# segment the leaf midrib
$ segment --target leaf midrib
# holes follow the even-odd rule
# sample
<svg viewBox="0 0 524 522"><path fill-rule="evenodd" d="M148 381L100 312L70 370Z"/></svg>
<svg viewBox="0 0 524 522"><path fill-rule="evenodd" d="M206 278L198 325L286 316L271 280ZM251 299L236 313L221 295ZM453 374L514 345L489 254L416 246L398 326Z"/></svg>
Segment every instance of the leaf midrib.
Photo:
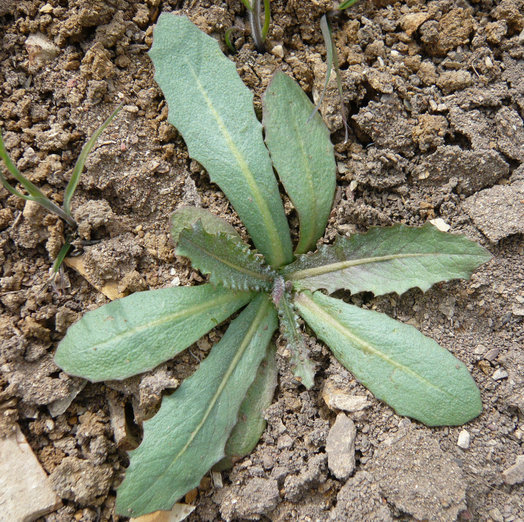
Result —
<svg viewBox="0 0 524 522"><path fill-rule="evenodd" d="M351 267L368 264L385 262L386 261L422 257L450 257L454 255L461 257L468 255L463 253L456 254L437 252L431 252L427 253L415 253L395 254L343 261L305 269L299 270L292 272L287 275L287 280L296 281L314 277L343 270Z"/></svg>

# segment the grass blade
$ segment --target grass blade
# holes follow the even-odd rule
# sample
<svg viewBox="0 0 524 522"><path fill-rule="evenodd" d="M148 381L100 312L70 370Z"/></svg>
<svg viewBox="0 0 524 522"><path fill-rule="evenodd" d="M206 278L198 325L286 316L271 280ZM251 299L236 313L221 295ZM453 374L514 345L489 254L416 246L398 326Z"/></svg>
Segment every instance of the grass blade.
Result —
<svg viewBox="0 0 524 522"><path fill-rule="evenodd" d="M64 211L67 215L71 215L71 211L70 206L72 198L75 192L88 155L92 149L99 137L123 107L123 103L121 103L94 133L88 141L83 147L79 156L75 164L71 178L65 190L63 206Z"/></svg>

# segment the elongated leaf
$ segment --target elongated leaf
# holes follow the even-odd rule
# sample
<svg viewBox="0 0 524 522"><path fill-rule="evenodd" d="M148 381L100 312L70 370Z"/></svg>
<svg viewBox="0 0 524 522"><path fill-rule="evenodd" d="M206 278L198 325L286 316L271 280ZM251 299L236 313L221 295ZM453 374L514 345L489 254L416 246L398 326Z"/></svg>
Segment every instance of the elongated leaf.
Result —
<svg viewBox="0 0 524 522"><path fill-rule="evenodd" d="M469 277L476 267L490 259L491 255L482 247L462 236L443 233L428 223L422 227L414 228L398 225L388 228L374 228L365 234L355 235L350 238L341 237L331 246L321 246L318 252L300 257L297 261L281 270L286 279L293 281L296 288L315 290L323 288L330 293L342 288L349 290L353 293L369 291L377 295L393 292L400 294L413 287L426 291L436 282Z"/></svg>
<svg viewBox="0 0 524 522"><path fill-rule="evenodd" d="M100 126L95 131L89 140L83 147L74 167L71 178L66 188L64 195L63 207L66 214L70 215L71 213L70 204L79 182L87 157L98 139L103 132L109 125L114 118L120 111L123 107L123 103L121 103Z"/></svg>
<svg viewBox="0 0 524 522"><path fill-rule="evenodd" d="M313 118L309 118L314 107L307 96L296 82L284 73L278 71L273 78L264 96L264 113L263 120L266 136L266 143L270 151L272 160L282 182L298 213L300 221L300 238L295 253L301 254L314 248L318 239L323 235L332 206L336 179L336 167L333 149L328 130L319 114L315 114Z"/></svg>
<svg viewBox="0 0 524 522"><path fill-rule="evenodd" d="M414 418L429 426L448 425L461 425L479 415L482 409L479 390L463 363L458 360L431 339L426 337L413 327L394 320L383 314L361 309L317 292L312 295L308 292L299 295L295 301L299 312L315 332L330 348L338 360L377 397L393 407L398 414Z"/></svg>
<svg viewBox="0 0 524 522"><path fill-rule="evenodd" d="M225 456L213 469L219 471L232 467L235 461L251 453L258 442L267 425L264 416L264 412L271 404L277 382L278 373L275 356L276 352L276 346L270 342L266 356L260 365L255 379L249 389L239 409L238 420L225 446Z"/></svg>
<svg viewBox="0 0 524 522"><path fill-rule="evenodd" d="M198 221L202 222L202 227L209 233L223 233L240 239L240 236L233 226L223 219L213 214L208 210L203 208L190 206L185 206L177 209L171 216L171 234L175 247L178 243L180 234L185 228L190 228Z"/></svg>
<svg viewBox="0 0 524 522"><path fill-rule="evenodd" d="M313 362L309 359L306 343L298 324L298 318L295 309L285 292L279 301L278 310L282 328L282 332L287 342L287 347L291 353L291 362L294 367L294 376L308 389L313 388L315 374Z"/></svg>
<svg viewBox="0 0 524 522"><path fill-rule="evenodd" d="M262 290L271 291L272 281L277 274L264 264L263 260L252 251L241 239L225 234L210 234L205 231L200 220L191 229L182 230L175 254L190 258L193 267L199 269L202 273L210 274L210 282L219 285L236 290Z"/></svg>
<svg viewBox="0 0 524 522"><path fill-rule="evenodd" d="M165 13L160 16L154 32L154 43L150 53L156 71L155 78L165 96L169 106L168 121L175 125L186 141L190 155L206 168L212 181L216 182L224 192L246 226L256 246L270 264L277 267L292 260L292 250L288 227L268 152L264 145L260 124L256 118L252 104L253 96L240 79L233 63L222 54L216 41L202 32L187 19L170 13Z"/></svg>
<svg viewBox="0 0 524 522"><path fill-rule="evenodd" d="M0 182L4 188L16 196L26 200L34 201L49 211L55 214L72 226L76 226L75 220L68 214L54 203L41 192L39 188L35 185L20 172L8 154L3 141L1 133L0 134L0 159L4 162L9 173L22 185L29 195L23 194L10 184L0 168Z"/></svg>
<svg viewBox="0 0 524 522"><path fill-rule="evenodd" d="M118 492L116 509L118 513L128 516L137 516L160 509L167 510L185 493L198 485L203 475L224 456L224 447L235 424L240 406L255 377L277 323L275 310L267 296L260 294L231 324L223 338L212 350L208 357L191 377L185 380L174 394L163 399L161 408L154 418L144 423L144 439L139 448L131 453L131 460L125 479Z"/></svg>
<svg viewBox="0 0 524 522"><path fill-rule="evenodd" d="M195 287L176 287L136 293L124 298L116 300L88 313L78 322L69 328L65 337L59 345L55 357L56 364L69 374L83 377L94 382L113 379L122 379L151 369L182 351L247 303L252 297L251 293L237 292L207 284Z"/></svg>

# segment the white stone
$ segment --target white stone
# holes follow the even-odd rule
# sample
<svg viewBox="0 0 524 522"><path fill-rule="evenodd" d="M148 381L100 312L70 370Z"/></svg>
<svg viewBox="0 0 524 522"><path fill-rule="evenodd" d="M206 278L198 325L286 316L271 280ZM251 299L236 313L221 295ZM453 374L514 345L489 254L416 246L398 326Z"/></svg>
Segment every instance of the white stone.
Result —
<svg viewBox="0 0 524 522"><path fill-rule="evenodd" d="M284 51L282 45L277 45L272 48L271 53L276 56L280 58L283 58L284 56Z"/></svg>
<svg viewBox="0 0 524 522"><path fill-rule="evenodd" d="M492 378L495 380L499 380L504 379L508 377L508 372L502 368L499 368L493 373Z"/></svg>
<svg viewBox="0 0 524 522"><path fill-rule="evenodd" d="M464 449L468 449L470 445L470 441L471 439L470 433L466 430L462 430L459 434L457 442L457 444L460 448Z"/></svg>
<svg viewBox="0 0 524 522"><path fill-rule="evenodd" d="M327 380L322 392L322 396L327 406L331 409L336 409L351 412L355 412L360 411L370 406L370 403L366 396L362 395L352 395L345 390L336 386Z"/></svg>
<svg viewBox="0 0 524 522"><path fill-rule="evenodd" d="M58 508L61 503L51 487L48 478L19 428L10 437L0 438L0 502L1 510L0 519L8 521L21 522L32 521Z"/></svg>
<svg viewBox="0 0 524 522"><path fill-rule="evenodd" d="M524 482L524 455L516 456L516 463L504 471L503 474L504 480L507 484L512 485Z"/></svg>
<svg viewBox="0 0 524 522"><path fill-rule="evenodd" d="M444 232L448 232L450 230L451 226L445 222L442 218L436 218L429 221L434 226L440 231Z"/></svg>
<svg viewBox="0 0 524 522"><path fill-rule="evenodd" d="M339 413L334 424L331 428L328 435L326 443L326 452L328 456L328 467L337 479L344 480L348 478L355 468L355 447L356 429L354 423L344 413Z"/></svg>

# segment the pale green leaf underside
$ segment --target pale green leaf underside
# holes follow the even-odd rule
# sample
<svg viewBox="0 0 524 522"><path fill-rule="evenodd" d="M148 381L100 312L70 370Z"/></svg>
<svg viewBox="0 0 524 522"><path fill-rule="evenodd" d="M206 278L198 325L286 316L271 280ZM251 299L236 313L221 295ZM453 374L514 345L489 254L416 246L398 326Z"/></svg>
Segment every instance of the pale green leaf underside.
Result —
<svg viewBox="0 0 524 522"><path fill-rule="evenodd" d="M176 250L176 254L189 258L193 267L205 274L210 274L210 282L219 285L236 290L263 290L270 291L272 287L272 281L276 274L264 264L262 259L258 256L239 238L224 234L210 234L203 229L202 223L198 221L192 228L183 230L179 237L179 241Z"/></svg>
<svg viewBox="0 0 524 522"><path fill-rule="evenodd" d="M328 130L320 115L316 113L310 118L314 107L307 96L296 82L284 73L278 71L273 78L264 96L263 124L265 129L265 139L274 165L282 182L298 213L300 222L300 238L294 253L301 254L315 248L316 242L324 233L333 202L336 179L336 167L333 149Z"/></svg>
<svg viewBox="0 0 524 522"><path fill-rule="evenodd" d="M275 356L276 352L276 346L270 342L266 356L260 365L255 379L249 389L239 409L238 420L225 446L225 456L213 469L218 471L230 468L235 461L251 453L259 440L266 427L266 421L264 417L264 412L271 404L277 383L278 373Z"/></svg>
<svg viewBox="0 0 524 522"><path fill-rule="evenodd" d="M292 304L285 293L280 300L278 310L282 331L287 343L287 347L291 354L291 363L293 367L294 376L308 389L312 388L314 384L315 371L313 362L308 358L308 351L303 334L300 330L298 323L298 317Z"/></svg>
<svg viewBox="0 0 524 522"><path fill-rule="evenodd" d="M212 349L210 354L191 377L185 380L175 393L163 399L159 412L151 420L144 422L144 438L138 449L131 452L130 464L124 481L118 490L116 510L119 514L136 517L159 509L168 510L185 493L198 485L203 475L224 456L224 448L237 419L239 408L250 386L254 380L259 366L266 353L268 344L277 325L276 313L267 296L260 294L250 304L231 324L221 341Z"/></svg>
<svg viewBox="0 0 524 522"><path fill-rule="evenodd" d="M203 208L190 206L185 206L177 209L171 216L171 234L175 247L178 243L179 237L182 231L187 228L191 228L197 221L201 222L204 229L209 233L223 233L240 239L240 236L233 226L223 219L213 214L208 210Z"/></svg>
<svg viewBox="0 0 524 522"><path fill-rule="evenodd" d="M482 409L479 391L465 365L431 339L426 337L413 327L394 320L384 314L361 309L317 292L313 294L306 292L296 297L296 305L300 313L321 340L329 346L338 360L364 385L377 397L393 407L398 414L414 418L429 426L448 425L461 425L479 415Z"/></svg>
<svg viewBox="0 0 524 522"><path fill-rule="evenodd" d="M261 125L256 118L253 107L253 95L240 79L233 63L223 55L216 41L201 31L186 18L167 13L160 16L154 32L154 44L149 54L155 66L155 79L162 90L169 106L168 121L172 123L182 135L188 147L189 154L206 168L212 181L217 183L230 201L248 230L255 245L271 265L278 267L292 260L292 250L289 229L268 152L263 141Z"/></svg>
<svg viewBox="0 0 524 522"><path fill-rule="evenodd" d="M140 292L107 304L84 315L82 319L69 328L66 335L59 345L55 357L56 364L70 375L81 376L93 382L116 379L123 379L151 369L174 356L195 342L203 335L226 319L250 300L253 294L244 292L237 292L207 284L195 287L179 287Z"/></svg>
<svg viewBox="0 0 524 522"><path fill-rule="evenodd" d="M281 270L285 277L293 282L296 288L313 290L324 289L331 293L339 289L346 289L354 293L369 291L377 295L393 292L400 294L413 287L426 291L436 282L469 277L476 267L490 259L490 254L482 247L462 236L443 233L428 223L422 227L414 228L398 225L388 228L375 228L364 234L358 234L348 238L340 236L333 245L321 246L316 253L301 256L293 263Z"/></svg>

